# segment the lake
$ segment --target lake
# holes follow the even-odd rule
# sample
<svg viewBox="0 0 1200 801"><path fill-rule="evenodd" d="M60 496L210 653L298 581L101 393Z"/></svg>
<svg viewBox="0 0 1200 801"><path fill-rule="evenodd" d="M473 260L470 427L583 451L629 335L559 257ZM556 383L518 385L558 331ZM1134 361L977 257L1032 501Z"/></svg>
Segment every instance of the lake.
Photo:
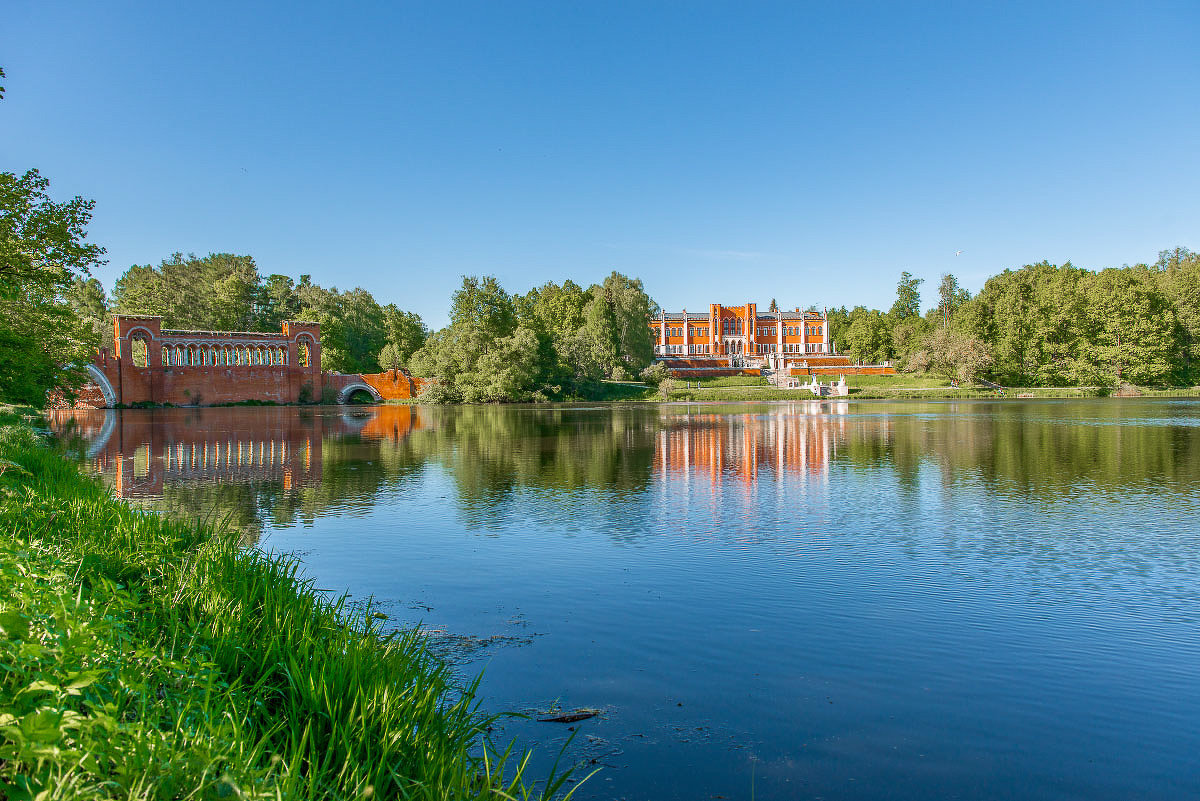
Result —
<svg viewBox="0 0 1200 801"><path fill-rule="evenodd" d="M299 554L317 586L375 602L398 625L419 623L465 678L482 671L485 709L542 717L594 708L598 716L573 724L510 720L496 736L536 747L535 770L544 773L575 727L567 759L603 769L576 796L585 799L997 799L1200 798L1200 402L1189 400L1013 400L996 401L424 407L295 407L58 412L52 424L84 436L88 464L133 502L231 523L262 548Z"/></svg>

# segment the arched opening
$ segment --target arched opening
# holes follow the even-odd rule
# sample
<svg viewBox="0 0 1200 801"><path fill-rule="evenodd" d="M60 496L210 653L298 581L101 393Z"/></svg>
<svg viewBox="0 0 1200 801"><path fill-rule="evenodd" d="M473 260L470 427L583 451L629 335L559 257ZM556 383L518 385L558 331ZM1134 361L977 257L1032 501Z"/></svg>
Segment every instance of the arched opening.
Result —
<svg viewBox="0 0 1200 801"><path fill-rule="evenodd" d="M148 367L148 340L142 336L135 336L130 342L131 360L134 367Z"/></svg>
<svg viewBox="0 0 1200 801"><path fill-rule="evenodd" d="M345 403L353 405L360 404L371 404L376 402L374 397L368 390L361 388L357 388L350 391L345 400Z"/></svg>
<svg viewBox="0 0 1200 801"><path fill-rule="evenodd" d="M307 342L299 342L297 346L298 356L298 365L303 368L306 368L310 366L311 355L309 346Z"/></svg>

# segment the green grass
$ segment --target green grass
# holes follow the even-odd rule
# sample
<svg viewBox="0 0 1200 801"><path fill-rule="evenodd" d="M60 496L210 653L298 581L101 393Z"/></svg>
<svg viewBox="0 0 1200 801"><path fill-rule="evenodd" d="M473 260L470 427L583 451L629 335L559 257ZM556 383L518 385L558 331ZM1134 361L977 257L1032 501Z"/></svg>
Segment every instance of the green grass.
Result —
<svg viewBox="0 0 1200 801"><path fill-rule="evenodd" d="M1200 397L1200 386L1192 387L1138 387L1138 390L1144 395L1148 397Z"/></svg>
<svg viewBox="0 0 1200 801"><path fill-rule="evenodd" d="M566 779L560 775L537 785L526 776L529 755L499 750L487 740L491 719L480 712L473 683L462 688L443 662L429 654L418 631L382 635L383 616L327 598L300 577L296 561L241 547L235 534L132 510L17 424L0 427L0 797L38 801L66 799L392 799L522 798L559 793Z"/></svg>
<svg viewBox="0 0 1200 801"><path fill-rule="evenodd" d="M606 380L595 385L582 400L591 401L638 401L652 399L657 391L657 387L639 382L622 382Z"/></svg>
<svg viewBox="0 0 1200 801"><path fill-rule="evenodd" d="M811 400L817 397L807 390L783 389L768 386L766 387L737 387L689 389L682 389L671 392L670 401L740 401Z"/></svg>
<svg viewBox="0 0 1200 801"><path fill-rule="evenodd" d="M852 388L891 388L895 387L908 388L950 387L950 379L939 376L909 374L897 374L893 375L846 375L847 384ZM839 377L835 375L831 377L822 376L818 379L826 382L830 380L837 381Z"/></svg>
<svg viewBox="0 0 1200 801"><path fill-rule="evenodd" d="M766 378L759 376L727 376L700 378L689 378L684 375L676 380L688 383L694 387L698 385L700 389L716 387L738 387L761 386L771 386Z"/></svg>

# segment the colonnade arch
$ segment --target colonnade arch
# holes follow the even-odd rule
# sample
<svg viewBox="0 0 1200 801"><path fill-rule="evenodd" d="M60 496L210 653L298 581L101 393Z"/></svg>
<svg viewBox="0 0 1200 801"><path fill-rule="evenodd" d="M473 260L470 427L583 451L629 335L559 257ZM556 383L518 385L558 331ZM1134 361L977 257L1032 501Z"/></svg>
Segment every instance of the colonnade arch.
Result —
<svg viewBox="0 0 1200 801"><path fill-rule="evenodd" d="M288 348L284 345L237 344L202 343L200 344L178 344L164 345L162 349L162 362L164 366L174 367L191 366L289 366Z"/></svg>

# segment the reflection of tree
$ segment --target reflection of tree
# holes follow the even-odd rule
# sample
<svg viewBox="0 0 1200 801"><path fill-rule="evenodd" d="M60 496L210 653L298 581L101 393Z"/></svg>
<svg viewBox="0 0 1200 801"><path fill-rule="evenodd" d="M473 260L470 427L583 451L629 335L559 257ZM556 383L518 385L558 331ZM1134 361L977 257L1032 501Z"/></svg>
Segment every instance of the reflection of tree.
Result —
<svg viewBox="0 0 1200 801"><path fill-rule="evenodd" d="M585 490L594 494L588 501L619 500L644 489L650 481L658 416L654 409L606 410L599 412L566 407L542 408L489 406L439 407L421 411L430 421L429 427L410 436L410 442L423 457L441 464L454 479L463 509L472 520L482 522L499 506L524 489L548 491L547 498L572 502L574 493Z"/></svg>
<svg viewBox="0 0 1200 801"><path fill-rule="evenodd" d="M705 471L716 485L820 470L835 492L839 481L864 487L878 481L903 530L923 520L931 480L946 493L973 481L990 497L1069 505L1079 494L1125 496L1133 489L1191 485L1200 457L1200 427L1166 422L1175 407L1163 402L1100 400L1032 403L853 404L839 409L828 404L752 406L521 407L517 406L389 407L326 415L306 409L113 412L51 422L66 441L78 434L89 441L109 443L91 458L107 473L123 470L134 497L162 495L155 504L185 517L227 522L257 537L265 527L306 524L332 511L355 516L395 497L435 465L455 484L458 506L470 526L489 526L527 502L550 509L579 505L627 523L635 512L630 502L654 481L672 485L688 472ZM692 492L708 493L708 482L691 482Z"/></svg>
<svg viewBox="0 0 1200 801"><path fill-rule="evenodd" d="M1135 405L1104 400L1035 404L980 404L872 407L874 411L895 413L877 417L851 418L838 454L855 467L885 469L896 474L902 487L915 489L922 464L938 465L948 486L961 476L976 476L1001 495L1017 492L1049 502L1071 499L1070 492L1082 485L1108 492L1125 492L1138 485L1170 484L1190 479L1200 458L1199 429L1162 423L1170 408L1158 401ZM1157 419L1142 423L1135 415L1138 411Z"/></svg>

